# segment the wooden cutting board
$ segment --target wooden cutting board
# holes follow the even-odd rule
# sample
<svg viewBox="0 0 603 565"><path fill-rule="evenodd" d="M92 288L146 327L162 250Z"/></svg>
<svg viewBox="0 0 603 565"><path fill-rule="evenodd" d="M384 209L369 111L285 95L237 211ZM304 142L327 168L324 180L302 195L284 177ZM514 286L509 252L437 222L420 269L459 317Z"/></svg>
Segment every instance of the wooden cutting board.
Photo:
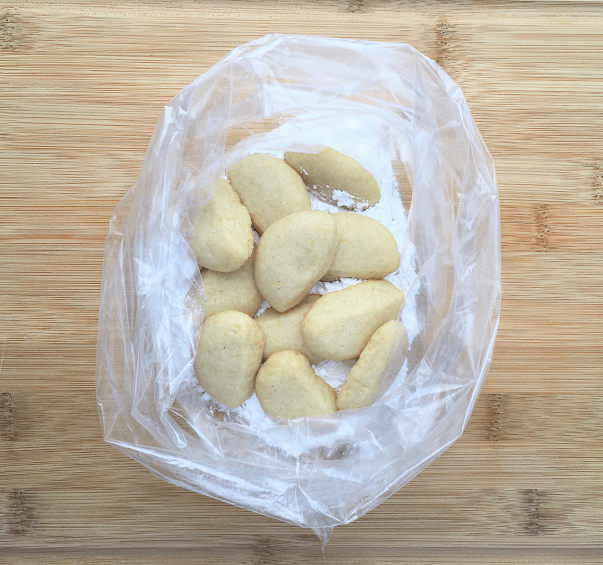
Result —
<svg viewBox="0 0 603 565"><path fill-rule="evenodd" d="M163 107L177 92L238 45L268 33L294 33L406 42L439 62L462 87L474 117L495 160L500 194L503 263L503 303L500 329L492 367L465 434L445 454L389 500L354 523L336 529L326 550L325 563L599 563L603 561L603 8L602 2L392 2L367 0L287 2L29 2L0 3L0 563L163 563L323 563L320 545L312 533L169 485L102 441L95 403L95 350L104 239L112 211L138 176L149 139Z"/></svg>

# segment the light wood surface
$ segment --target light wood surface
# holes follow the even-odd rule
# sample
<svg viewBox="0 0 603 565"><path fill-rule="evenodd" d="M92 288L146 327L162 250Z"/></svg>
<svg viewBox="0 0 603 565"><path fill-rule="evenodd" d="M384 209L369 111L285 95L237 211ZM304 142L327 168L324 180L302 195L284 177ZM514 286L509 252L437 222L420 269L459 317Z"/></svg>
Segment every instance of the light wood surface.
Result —
<svg viewBox="0 0 603 565"><path fill-rule="evenodd" d="M603 559L603 6L601 2L550 3L380 2L372 0L287 2L26 2L0 3L0 564L127 563L256 563L602 563ZM476 122L495 160L500 194L503 263L503 309L493 364L465 435L440 458L384 504L353 523L335 530L324 556L313 533L169 485L102 441L95 403L95 346L104 239L110 214L137 177L150 136L164 105L180 90L239 44L271 32L312 34L407 42L439 62L462 87Z"/></svg>

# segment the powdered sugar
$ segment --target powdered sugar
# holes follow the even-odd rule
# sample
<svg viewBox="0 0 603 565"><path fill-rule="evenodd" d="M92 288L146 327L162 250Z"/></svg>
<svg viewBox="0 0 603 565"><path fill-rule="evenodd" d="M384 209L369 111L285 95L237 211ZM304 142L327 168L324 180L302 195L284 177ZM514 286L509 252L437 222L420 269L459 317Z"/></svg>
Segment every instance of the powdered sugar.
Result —
<svg viewBox="0 0 603 565"><path fill-rule="evenodd" d="M264 412L255 393L239 407L235 409L229 407L219 402L206 392L199 386L198 388L201 394L210 415L215 421L244 425L258 431L269 429L275 426L276 421Z"/></svg>
<svg viewBox="0 0 603 565"><path fill-rule="evenodd" d="M333 388L338 392L339 392L350 371L355 364L355 360L343 361L333 361L327 359L314 365L313 366L316 374L322 378Z"/></svg>
<svg viewBox="0 0 603 565"><path fill-rule="evenodd" d="M320 193L316 192L316 188L315 185L313 189L309 187L308 192L310 199L311 209L331 213L333 213L341 211L338 206L329 202L324 199Z"/></svg>
<svg viewBox="0 0 603 565"><path fill-rule="evenodd" d="M271 306L265 299L264 301L254 316L255 317L257 318L258 317L262 314L268 309L272 307Z"/></svg>
<svg viewBox="0 0 603 565"><path fill-rule="evenodd" d="M357 283L364 282L360 279L352 278L342 278L336 281L330 282L320 281L314 286L310 292L312 294L318 294L323 295L332 292L342 290Z"/></svg>
<svg viewBox="0 0 603 565"><path fill-rule="evenodd" d="M368 202L359 200L348 193L344 191L338 190L333 190L332 196L338 206L351 209L356 212L361 212L369 206Z"/></svg>

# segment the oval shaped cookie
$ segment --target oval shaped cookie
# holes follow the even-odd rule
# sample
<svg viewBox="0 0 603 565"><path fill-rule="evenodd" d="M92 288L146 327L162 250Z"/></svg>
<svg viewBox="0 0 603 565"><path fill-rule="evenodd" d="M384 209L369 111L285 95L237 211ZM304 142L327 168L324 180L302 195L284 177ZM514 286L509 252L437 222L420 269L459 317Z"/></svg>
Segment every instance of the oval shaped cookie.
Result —
<svg viewBox="0 0 603 565"><path fill-rule="evenodd" d="M264 300L255 283L253 272L254 254L241 267L232 273L223 273L215 271L207 270L201 274L205 296L199 292L195 292L195 297L203 309L204 319L223 311L230 310L239 311L253 317L260 307Z"/></svg>
<svg viewBox="0 0 603 565"><path fill-rule="evenodd" d="M261 237L256 251L254 276L259 291L275 310L282 312L291 308L301 302L311 289L326 273L334 257L338 244L336 225L332 215L319 211L309 211L290 214L271 225Z"/></svg>
<svg viewBox="0 0 603 565"><path fill-rule="evenodd" d="M372 403L378 390L389 360L392 356L395 347L398 346L406 352L408 348L408 336L402 324L398 321L389 321L379 328L372 336L348 375L338 395L337 404L339 410L367 407Z"/></svg>
<svg viewBox="0 0 603 565"><path fill-rule="evenodd" d="M280 313L271 307L255 319L264 334L266 342L264 350L264 359L279 351L290 350L296 350L305 355L312 365L321 361L325 358L315 354L306 346L301 333L301 324L305 315L316 301L321 297L317 294L312 294L307 296L296 306L285 312Z"/></svg>
<svg viewBox="0 0 603 565"><path fill-rule="evenodd" d="M299 211L310 210L310 200L304 183L300 175L282 160L270 155L262 154L251 154L228 171L227 175L233 187L249 211L253 224L261 235L274 222L291 213Z"/></svg>
<svg viewBox="0 0 603 565"><path fill-rule="evenodd" d="M376 180L370 172L363 167L354 159L331 148L328 148L316 154L291 152L284 153L284 161L300 174L306 185L313 188L324 197L335 203L337 199L333 191L339 191L349 194L356 203L372 207L380 201L380 189Z"/></svg>
<svg viewBox="0 0 603 565"><path fill-rule="evenodd" d="M355 213L337 213L332 215L336 222L339 241L339 245L334 258L323 280L332 281L342 277L350 277L362 279L380 279L397 270L400 264L400 257L395 239L389 230L377 220Z"/></svg>
<svg viewBox="0 0 603 565"><path fill-rule="evenodd" d="M321 416L336 412L336 392L321 378L316 375L307 358L298 351L286 350L272 354L258 372L255 388L256 394L261 405L265 412L272 416L290 419L313 416Z"/></svg>
<svg viewBox="0 0 603 565"><path fill-rule="evenodd" d="M386 280L370 280L365 282L323 295L307 313L302 323L302 335L307 346L316 354L331 360L339 361L358 358L374 332L387 321L396 319L404 302L404 293Z"/></svg>
<svg viewBox="0 0 603 565"><path fill-rule="evenodd" d="M220 177L213 199L207 203L195 225L191 245L200 266L219 272L232 272L240 268L251 255L253 248L253 234L251 228L251 220L248 210L241 203L236 193L227 181Z"/></svg>
<svg viewBox="0 0 603 565"><path fill-rule="evenodd" d="M197 353L194 362L194 369L198 380L202 387L214 398L225 405L235 408L239 406L253 394L256 375L261 363L264 345L264 336L256 322L245 313L233 311L224 311L209 317L203 324Z"/></svg>

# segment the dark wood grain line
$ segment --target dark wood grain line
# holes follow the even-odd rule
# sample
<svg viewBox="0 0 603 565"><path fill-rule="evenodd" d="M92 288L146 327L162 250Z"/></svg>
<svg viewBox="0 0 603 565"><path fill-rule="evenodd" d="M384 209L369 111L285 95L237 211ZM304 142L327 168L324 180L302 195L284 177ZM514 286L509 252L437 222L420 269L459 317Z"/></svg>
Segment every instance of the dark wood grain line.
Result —
<svg viewBox="0 0 603 565"><path fill-rule="evenodd" d="M597 159L594 164L594 187L593 202L597 205L603 205L603 159Z"/></svg>
<svg viewBox="0 0 603 565"><path fill-rule="evenodd" d="M5 51L11 51L15 49L15 35L17 23L17 17L13 8L11 7L6 7L0 17L0 50Z"/></svg>
<svg viewBox="0 0 603 565"><path fill-rule="evenodd" d="M479 397L464 434L458 442L462 445L485 445L492 440L500 445L542 445L557 446L579 444L592 441L597 429L603 429L603 400L597 395L591 395L532 393L490 393L484 392Z"/></svg>
<svg viewBox="0 0 603 565"><path fill-rule="evenodd" d="M487 428L487 437L488 441L500 441L504 436L504 427L500 424L503 417L504 406L507 396L500 394L494 394L485 396L485 399L488 404L488 411L489 425Z"/></svg>
<svg viewBox="0 0 603 565"><path fill-rule="evenodd" d="M540 204L535 207L534 214L534 221L536 228L535 242L536 250L547 252L549 249L549 240L551 232L551 227L549 213L549 208L547 204Z"/></svg>
<svg viewBox="0 0 603 565"><path fill-rule="evenodd" d="M15 440L17 435L17 428L15 420L15 404L12 393L2 392L0 395L0 440L9 440L7 441Z"/></svg>
<svg viewBox="0 0 603 565"><path fill-rule="evenodd" d="M348 0L347 10L349 13L353 13L364 12L370 5L370 0Z"/></svg>
<svg viewBox="0 0 603 565"><path fill-rule="evenodd" d="M456 30L446 17L441 17L436 26L436 62L450 74L452 70L452 66L454 58L453 42L454 42L456 35Z"/></svg>
<svg viewBox="0 0 603 565"><path fill-rule="evenodd" d="M6 513L9 521L8 528L8 534L15 536L20 536L30 533L34 524L37 512L32 500L30 493L24 490L12 490L8 495L8 509Z"/></svg>

